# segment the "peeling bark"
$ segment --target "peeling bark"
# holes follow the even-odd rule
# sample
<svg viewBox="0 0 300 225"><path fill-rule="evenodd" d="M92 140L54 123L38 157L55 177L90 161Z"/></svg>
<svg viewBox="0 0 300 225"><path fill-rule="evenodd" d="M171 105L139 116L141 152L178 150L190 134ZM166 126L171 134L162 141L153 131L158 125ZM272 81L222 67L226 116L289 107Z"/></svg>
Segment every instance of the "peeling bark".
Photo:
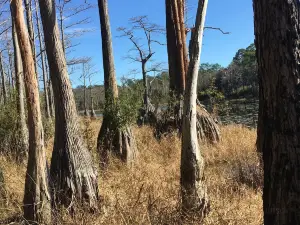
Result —
<svg viewBox="0 0 300 225"><path fill-rule="evenodd" d="M158 124L156 126L156 135L158 137L165 133L169 133L175 131L181 134L182 126L182 115L183 111L182 104L183 106L182 99L185 91L187 79L187 71L189 63L188 58L186 40L186 29L184 21L185 0L165 0L166 8L166 17L167 39L169 69L170 85L170 100L167 112L162 116L163 120L158 120ZM214 120L209 113L203 111L199 105L197 112L197 124L198 138L202 141L217 142L220 138L220 133L218 125L214 121Z"/></svg>
<svg viewBox="0 0 300 225"><path fill-rule="evenodd" d="M38 86L35 71L33 56L23 14L23 8L21 0L12 0L11 3L13 19L14 19L19 42L21 55L23 63L23 68L27 98L28 116L29 138L29 152L28 161L25 184L24 201L23 200L24 217L30 224L51 224L51 198L49 190L47 167L44 146L44 137L41 116Z"/></svg>
<svg viewBox="0 0 300 225"><path fill-rule="evenodd" d="M17 100L18 120L18 129L19 133L18 135L20 148L16 151L17 161L23 161L26 157L28 153L28 129L26 124L25 107L25 99L24 92L25 94L24 85L24 79L22 61L20 50L19 43L16 31L15 24L13 16L12 10L11 8L12 26L12 34L13 38L14 54L15 74L16 80Z"/></svg>
<svg viewBox="0 0 300 225"><path fill-rule="evenodd" d="M35 39L34 26L33 27L32 11L32 0L24 0L25 9L26 15L27 26L30 40L30 44L31 46L34 63L38 84L38 88L39 86L39 82L37 66L36 59Z"/></svg>
<svg viewBox="0 0 300 225"><path fill-rule="evenodd" d="M197 93L198 69L200 64L200 59L204 26L207 6L208 0L200 0L199 2L196 19L195 30L191 38L190 47L190 62L188 70L188 76L186 89L185 93L183 113L182 138L181 167L181 177L180 181L181 185L182 205L183 211L188 214L192 212L197 213L202 220L208 212L210 206L206 191L206 187L204 179L204 160L201 154L198 143L196 126L197 122L197 111L196 107Z"/></svg>

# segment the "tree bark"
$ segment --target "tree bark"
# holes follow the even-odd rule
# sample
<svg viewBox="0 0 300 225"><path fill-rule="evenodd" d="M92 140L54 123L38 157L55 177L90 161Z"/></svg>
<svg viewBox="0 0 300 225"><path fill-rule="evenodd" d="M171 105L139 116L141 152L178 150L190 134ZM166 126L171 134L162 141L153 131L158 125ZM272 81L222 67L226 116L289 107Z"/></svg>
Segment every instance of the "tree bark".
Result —
<svg viewBox="0 0 300 225"><path fill-rule="evenodd" d="M196 126L197 120L197 112L196 108L197 92L198 70L199 68L203 33L208 0L200 0L199 2L195 26L195 31L191 37L190 48L190 62L188 72L188 79L185 94L184 103L182 137L181 168L181 177L180 181L181 185L182 203L182 208L186 213L197 212L202 220L208 212L209 208L209 203L204 180L204 160L200 153L197 136L197 130Z"/></svg>
<svg viewBox="0 0 300 225"><path fill-rule="evenodd" d="M63 16L64 18L63 14L63 10L61 7L59 12L60 20L60 26L61 38L62 46L64 54L65 54L66 47L65 46L65 40L64 29Z"/></svg>
<svg viewBox="0 0 300 225"><path fill-rule="evenodd" d="M8 100L7 86L6 81L6 75L4 69L3 63L3 59L2 52L0 52L0 67L2 82L2 91L4 102L4 104L6 104Z"/></svg>
<svg viewBox="0 0 300 225"><path fill-rule="evenodd" d="M170 98L168 110L163 114L162 119L158 119L156 124L155 133L156 137L160 137L163 133L169 133L175 130L176 132L181 133L182 129L183 101L183 96L185 91L187 79L188 58L186 40L186 29L184 21L185 7L185 0L165 0L166 10L167 46L168 52L170 87ZM220 141L220 130L214 119L205 109L202 105L197 105L197 131L199 140L214 143Z"/></svg>
<svg viewBox="0 0 300 225"><path fill-rule="evenodd" d="M15 75L16 81L17 99L18 121L18 128L19 136L18 134L19 143L20 147L16 153L17 159L17 161L21 161L25 159L28 153L28 129L26 123L25 108L24 83L24 79L22 61L20 50L19 43L14 20L12 9L11 8L12 26L12 31L13 41L14 53Z"/></svg>
<svg viewBox="0 0 300 225"><path fill-rule="evenodd" d="M144 93L144 101L145 115L148 116L150 110L149 107L150 102L149 95L149 91L147 78L146 65L147 61L145 60L143 60L142 63L142 71L143 77Z"/></svg>
<svg viewBox="0 0 300 225"><path fill-rule="evenodd" d="M90 115L92 118L96 118L96 114L94 108L94 101L92 95L92 88L90 88Z"/></svg>
<svg viewBox="0 0 300 225"><path fill-rule="evenodd" d="M52 118L51 117L48 92L48 84L46 67L45 62L46 64L45 60L43 46L43 42L40 25L40 21L38 13L38 8L39 8L37 0L33 0L35 1L35 9L36 7L35 13L36 21L38 36L39 45L41 53L42 70L43 78L44 92L45 110L45 114L48 119Z"/></svg>
<svg viewBox="0 0 300 225"><path fill-rule="evenodd" d="M167 38L168 54L169 64L170 88L177 97L184 94L188 61L186 42L186 38L184 18L184 0L178 0L172 1L170 0L166 0L166 16Z"/></svg>
<svg viewBox="0 0 300 225"><path fill-rule="evenodd" d="M83 69L84 75L83 73L84 87L84 116L89 116L89 112L87 106L87 102L86 87L86 77L85 77L86 75L84 71L84 63L83 65Z"/></svg>
<svg viewBox="0 0 300 225"><path fill-rule="evenodd" d="M9 61L10 73L10 77L11 81L9 86L13 89L15 88L14 78L15 78L14 72L14 68L12 67L14 67L13 62L12 56L13 56L12 52L9 50L8 54L9 56Z"/></svg>
<svg viewBox="0 0 300 225"><path fill-rule="evenodd" d="M300 224L300 218L299 209L300 207L300 187L299 176L300 158L299 154L300 138L299 134L300 126L300 91L299 76L300 68L299 63L300 57L299 53L300 23L299 1L283 0L253 0L254 13L256 54L258 61L260 92L260 103L257 146L259 151L263 153L264 180L263 197L264 221L264 225Z"/></svg>
<svg viewBox="0 0 300 225"><path fill-rule="evenodd" d="M39 82L37 66L36 62L36 58L35 41L35 35L33 23L32 14L32 0L24 0L25 9L26 15L27 25L30 41L31 48L32 50L32 54L33 56L35 69L38 83L38 88L39 86Z"/></svg>
<svg viewBox="0 0 300 225"><path fill-rule="evenodd" d="M54 100L52 84L51 80L49 76L50 71L49 70L48 64L46 63L45 62L46 70L46 74L48 82L47 85L49 95L48 93L48 95L49 101L48 99L49 104L50 112L51 117L54 118L55 116L55 111ZM43 54L44 60L46 62L47 62L46 54ZM45 50L45 45L44 48Z"/></svg>
<svg viewBox="0 0 300 225"><path fill-rule="evenodd" d="M108 162L108 153L112 152L126 162L131 163L136 157L137 151L135 139L133 135L129 126L124 127L120 127L115 123L116 118L111 118L109 111L112 107L117 109L116 105L118 98L118 90L115 71L113 53L111 32L109 18L107 0L98 0L101 30L102 42L103 63L104 73L105 95L106 102L105 109L106 112L104 113L103 122L99 133L98 138L97 148L100 155L100 161L101 166L105 168ZM113 112L114 115L118 115L118 112Z"/></svg>
<svg viewBox="0 0 300 225"><path fill-rule="evenodd" d="M98 185L97 172L93 166L93 162L91 154L88 150L81 137L75 102L68 74L66 62L62 45L60 38L58 25L56 20L55 3L51 0L39 0L41 16L43 26L46 49L50 72L54 96L55 106L55 132L54 147L52 156L50 172L56 197L53 201L57 202L61 202L67 206L72 207L74 203L87 203L90 208L96 208L98 199Z"/></svg>
<svg viewBox="0 0 300 225"><path fill-rule="evenodd" d="M24 203L24 217L29 223L40 224L51 224L51 200L48 183L48 177L46 160L44 148L44 137L41 116L38 86L36 77L33 57L29 38L24 19L22 1L20 0L12 0L11 5L17 33L19 42L21 55L23 63L23 68L27 98L28 116L29 138L29 156L25 182Z"/></svg>

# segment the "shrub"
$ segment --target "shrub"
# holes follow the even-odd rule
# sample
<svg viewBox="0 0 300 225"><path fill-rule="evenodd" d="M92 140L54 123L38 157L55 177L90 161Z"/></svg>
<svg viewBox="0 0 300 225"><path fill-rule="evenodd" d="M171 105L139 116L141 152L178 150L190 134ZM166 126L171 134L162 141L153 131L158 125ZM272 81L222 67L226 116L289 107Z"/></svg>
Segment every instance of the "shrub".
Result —
<svg viewBox="0 0 300 225"><path fill-rule="evenodd" d="M231 170L230 175L232 180L237 183L247 185L247 186L252 188L255 190L261 190L263 187L263 171L262 166L258 162L257 158L256 153L254 153L244 157L243 159L239 159L234 161L231 166Z"/></svg>
<svg viewBox="0 0 300 225"><path fill-rule="evenodd" d="M12 96L7 103L2 105L0 108L0 141L1 145L0 148L0 152L7 154L12 153L18 148L18 115L16 107L16 102L14 96Z"/></svg>

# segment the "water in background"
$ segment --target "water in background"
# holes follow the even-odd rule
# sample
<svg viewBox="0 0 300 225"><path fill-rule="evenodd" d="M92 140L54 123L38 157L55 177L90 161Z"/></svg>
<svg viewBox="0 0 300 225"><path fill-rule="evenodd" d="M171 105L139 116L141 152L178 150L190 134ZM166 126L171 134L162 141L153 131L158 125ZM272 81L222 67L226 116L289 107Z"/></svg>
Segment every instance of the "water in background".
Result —
<svg viewBox="0 0 300 225"><path fill-rule="evenodd" d="M257 124L258 116L259 101L255 99L236 99L234 100L227 100L223 102L217 106L218 118L221 122L221 123L225 125L230 124L241 124L247 126L247 127L256 128ZM211 110L211 106L207 103L202 103L207 107L210 112Z"/></svg>
<svg viewBox="0 0 300 225"><path fill-rule="evenodd" d="M259 101L254 99L236 99L234 100L227 100L221 103L217 106L218 118L221 123L225 125L230 124L241 124L246 126L250 128L256 128L257 124L258 115L258 111ZM208 103L210 102L201 102L202 104L206 106L207 109L210 113L212 110L212 106ZM103 116L101 112L102 111L96 110L95 109L97 117L101 117ZM167 106L161 106L162 111L163 110L167 109ZM78 114L83 115L83 111L80 111Z"/></svg>

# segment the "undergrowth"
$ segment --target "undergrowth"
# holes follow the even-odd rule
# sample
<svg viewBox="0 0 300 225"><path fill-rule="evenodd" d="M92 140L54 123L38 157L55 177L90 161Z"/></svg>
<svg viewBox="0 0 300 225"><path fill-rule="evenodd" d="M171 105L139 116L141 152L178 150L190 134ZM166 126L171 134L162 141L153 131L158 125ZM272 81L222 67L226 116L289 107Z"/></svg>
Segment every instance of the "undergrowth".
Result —
<svg viewBox="0 0 300 225"><path fill-rule="evenodd" d="M128 168L125 164L113 158L106 171L99 171L99 192L101 201L99 201L100 208L96 213L91 214L82 209L78 208L72 217L65 208L59 212L58 224L138 224L180 224L180 220L184 219L183 224L199 224L196 218L183 218L179 211L180 205L180 191L179 181L181 140L176 136L164 138L159 142L153 137L153 131L148 127L134 128L140 155L133 168ZM262 179L260 172L253 172L252 167L260 170L258 157L255 148L256 131L239 126L224 126L222 130L222 141L215 145L201 145L200 148L206 161L205 175L208 192L211 202L211 213L204 219L204 224L214 225L221 224L262 224L262 201L261 197ZM20 216L22 211L22 203L25 174L25 166L17 165L2 155L0 161L0 166L3 170L5 185L5 199L0 200L0 220L14 216ZM89 148L95 154L97 134L101 125L98 120L93 120L86 123L89 132L87 139L91 141ZM51 157L52 145L51 140L47 148L47 158Z"/></svg>

